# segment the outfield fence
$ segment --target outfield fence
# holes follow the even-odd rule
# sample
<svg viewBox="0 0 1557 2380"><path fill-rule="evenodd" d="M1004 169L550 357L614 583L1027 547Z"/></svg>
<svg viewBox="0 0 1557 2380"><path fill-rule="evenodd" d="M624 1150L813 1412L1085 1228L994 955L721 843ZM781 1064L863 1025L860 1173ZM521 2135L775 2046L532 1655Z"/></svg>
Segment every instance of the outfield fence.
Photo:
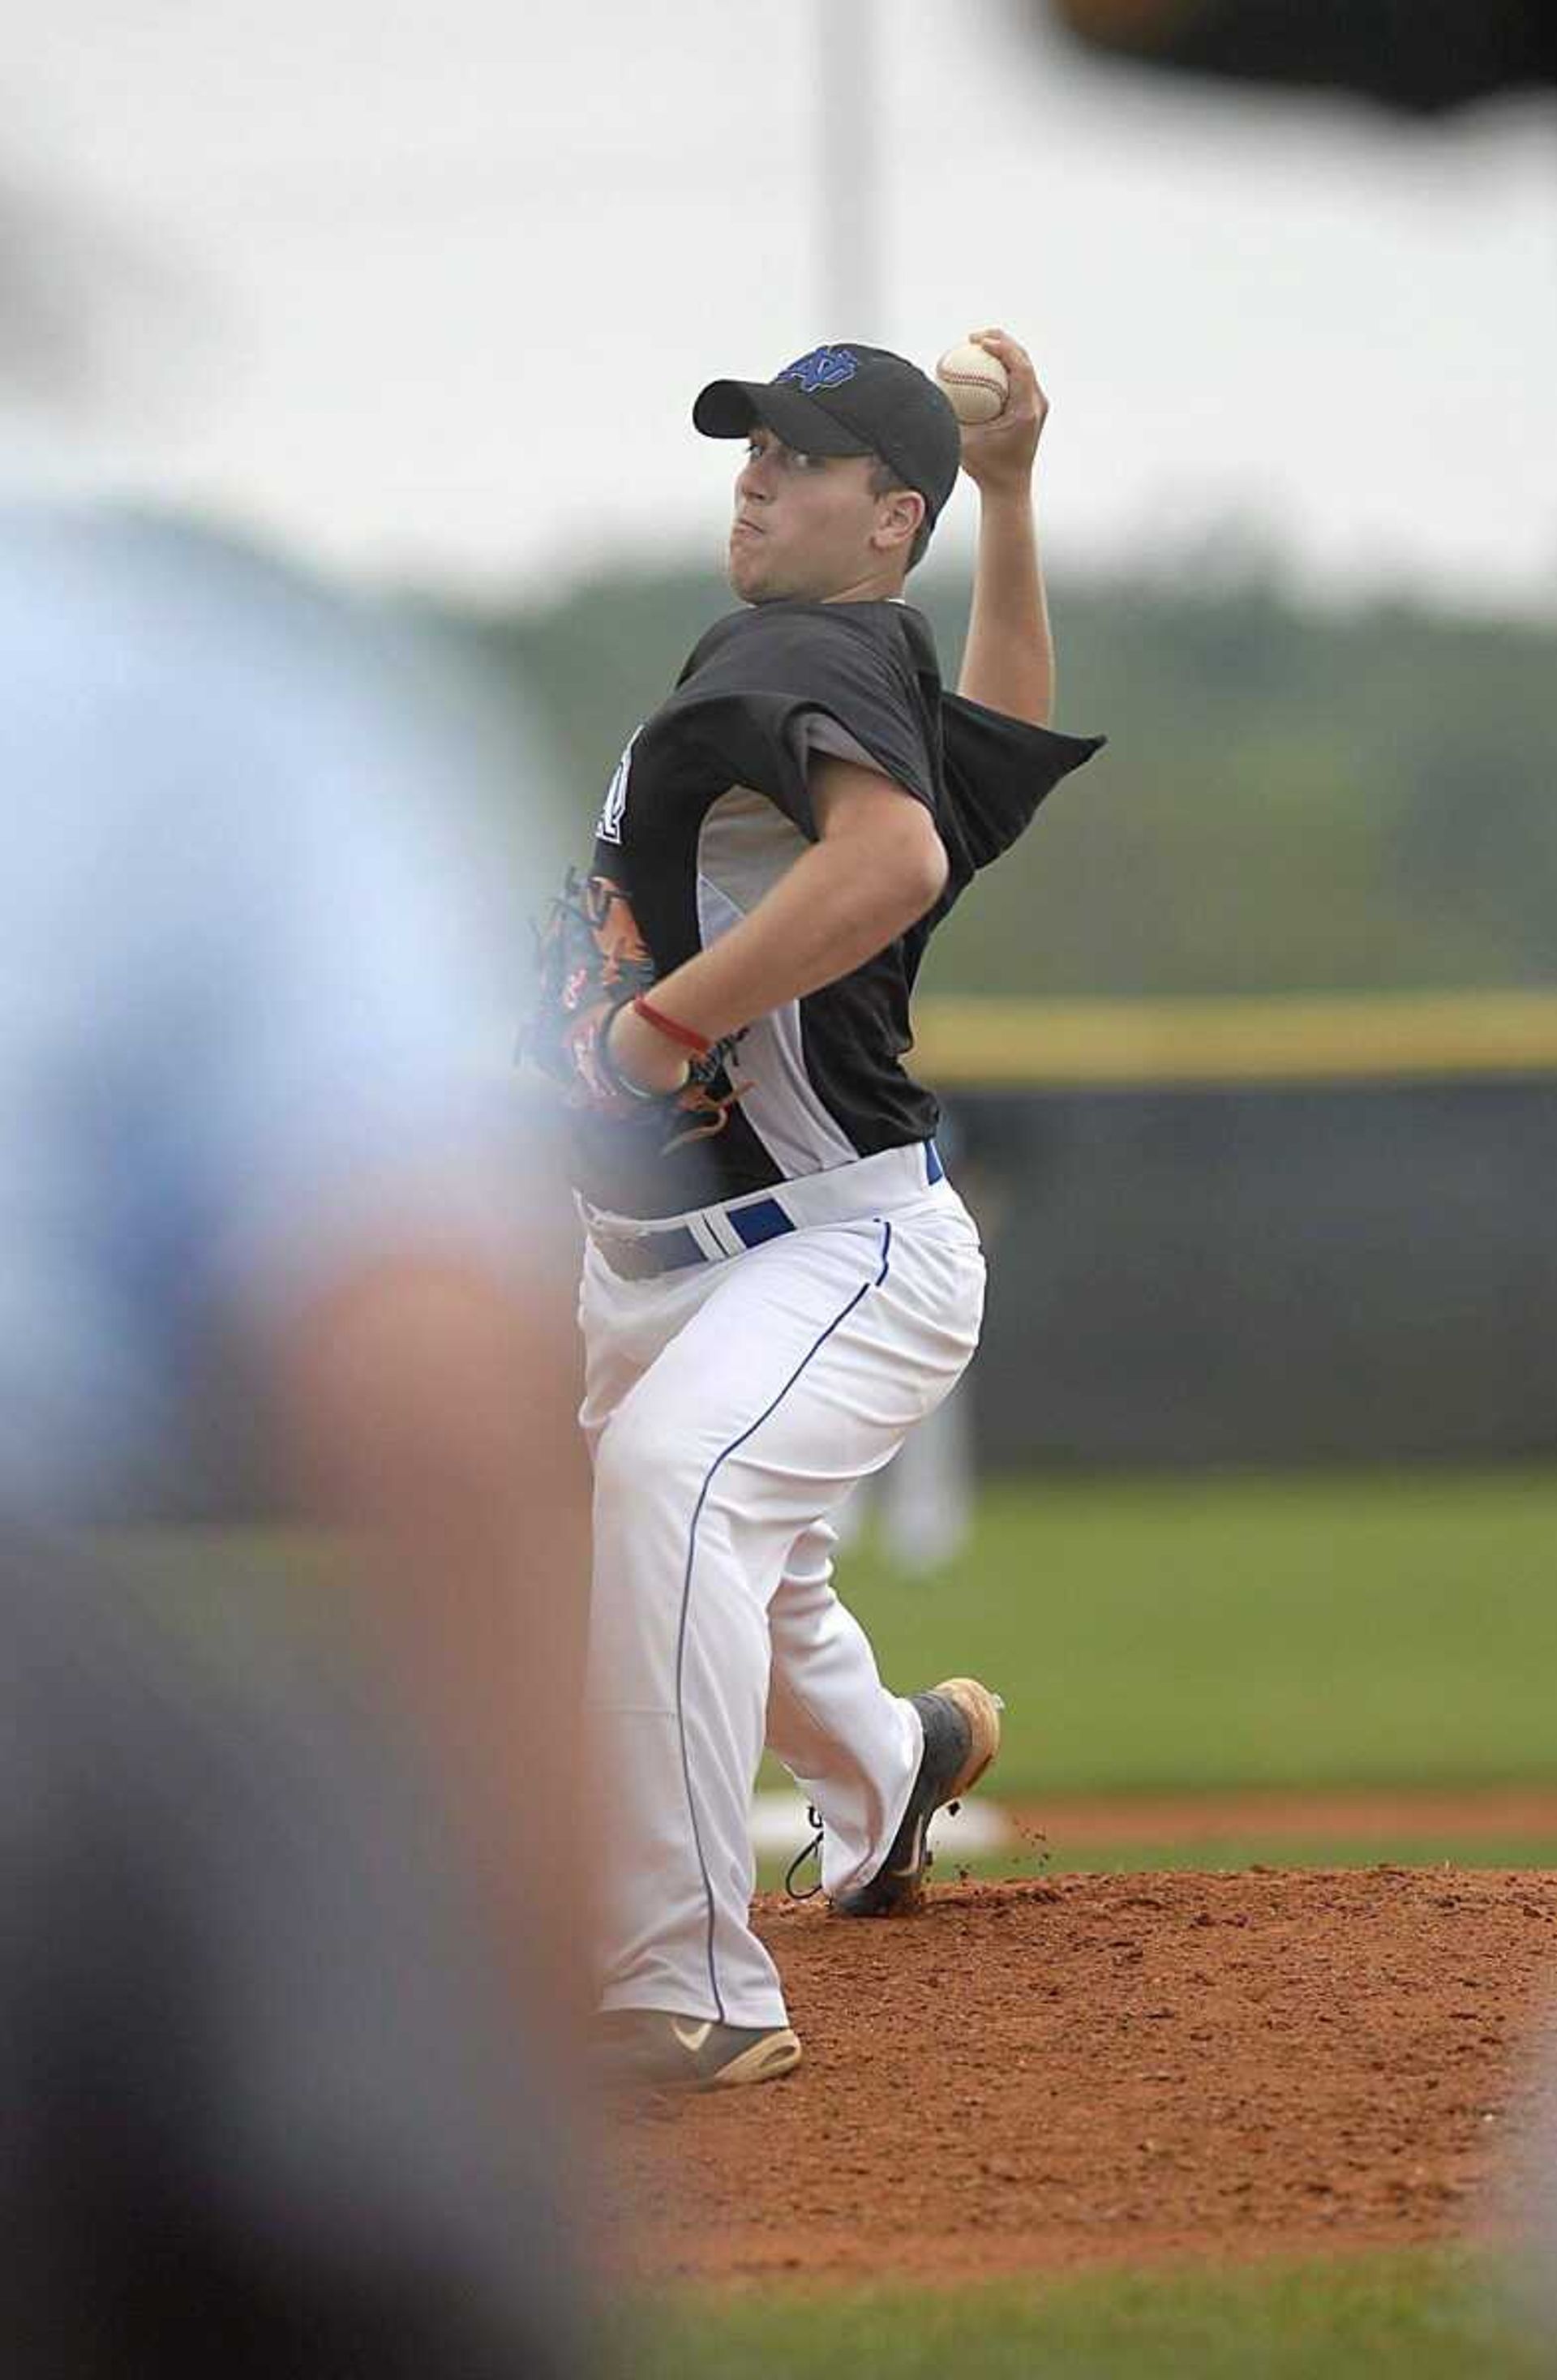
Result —
<svg viewBox="0 0 1557 2380"><path fill-rule="evenodd" d="M991 1305L972 1389L979 1457L988 1466L1259 1463L1540 1458L1557 1449L1557 993L1145 1003L926 1002L916 1062L946 1099L953 1171L980 1215L991 1254Z"/></svg>

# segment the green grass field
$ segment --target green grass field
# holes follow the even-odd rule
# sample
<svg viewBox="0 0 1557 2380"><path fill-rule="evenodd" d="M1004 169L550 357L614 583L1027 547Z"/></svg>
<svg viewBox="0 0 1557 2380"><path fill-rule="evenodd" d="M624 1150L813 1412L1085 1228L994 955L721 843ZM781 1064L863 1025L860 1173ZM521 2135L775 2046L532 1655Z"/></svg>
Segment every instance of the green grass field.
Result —
<svg viewBox="0 0 1557 2380"><path fill-rule="evenodd" d="M954 1563L931 1578L894 1576L870 1532L840 1564L839 1586L870 1629L888 1681L905 1689L963 1670L982 1676L1006 1696L1005 1740L991 1794L1038 1810L1064 1793L1208 1792L1241 1788L1557 1786L1557 1733L1551 1681L1557 1675L1557 1472L1507 1472L1100 1479L1001 1485L985 1494L972 1539ZM1370 1864L1557 1865L1557 1835L1455 1835L1416 1828L1384 1841L1314 1834L1067 1845L1061 1811L1046 1841L972 1862L979 1876L1049 1872ZM783 1861L762 1864L764 1887L782 1882Z"/></svg>
<svg viewBox="0 0 1557 2380"><path fill-rule="evenodd" d="M996 1487L984 1498L972 1542L933 1580L893 1578L868 1540L840 1566L840 1586L870 1632L888 1681L905 1689L967 1670L1000 1687L1008 1704L1000 1793L1036 1803L1053 1791L1221 1788L1237 1785L1557 1783L1557 1470L1496 1473L1064 1480Z"/></svg>
<svg viewBox="0 0 1557 2380"><path fill-rule="evenodd" d="M995 1486L983 1497L972 1539L955 1561L931 1578L894 1577L868 1536L840 1562L839 1586L870 1630L886 1679L903 1690L969 1670L1000 1688L1008 1706L999 1788L1004 1799L1037 1803L1056 1793L1326 1785L1557 1783L1557 1727L1551 1682L1557 1672L1557 1468L1490 1472L1058 1479ZM306 1540L279 1533L189 1531L119 1540L137 1567L208 1620L260 1593L283 1592L306 1628L330 1629L327 1560Z"/></svg>
<svg viewBox="0 0 1557 2380"><path fill-rule="evenodd" d="M943 2380L946 2374L975 2380L1535 2380L1553 2368L1528 2342L1499 2284L1460 2254L1425 2252L1222 2269L1109 2270L1060 2280L937 2290L792 2291L781 2304L760 2293L671 2298L635 2325L626 2368L636 2380Z"/></svg>

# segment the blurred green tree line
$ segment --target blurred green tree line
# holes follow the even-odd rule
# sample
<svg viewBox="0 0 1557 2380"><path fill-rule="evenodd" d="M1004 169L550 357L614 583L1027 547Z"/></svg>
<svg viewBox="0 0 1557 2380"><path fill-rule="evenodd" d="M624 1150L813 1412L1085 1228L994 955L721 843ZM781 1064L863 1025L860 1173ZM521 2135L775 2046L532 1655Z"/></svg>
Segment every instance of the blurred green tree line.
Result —
<svg viewBox="0 0 1557 2380"><path fill-rule="evenodd" d="M933 990L992 994L1119 995L1531 986L1557 982L1557 825L1551 732L1557 629L1377 604L1343 613L1305 608L1265 569L1198 572L1186 564L1181 579L1071 583L1052 590L1060 669L1059 725L1109 735L1109 748L1057 791L1017 855L982 879L937 940L928 978ZM560 771L547 833L583 856L604 783L632 727L661 698L698 636L731 601L716 574L674 569L582 584L549 604L444 620L538 704ZM948 679L954 679L966 618L967 581L930 567L912 591L934 623Z"/></svg>

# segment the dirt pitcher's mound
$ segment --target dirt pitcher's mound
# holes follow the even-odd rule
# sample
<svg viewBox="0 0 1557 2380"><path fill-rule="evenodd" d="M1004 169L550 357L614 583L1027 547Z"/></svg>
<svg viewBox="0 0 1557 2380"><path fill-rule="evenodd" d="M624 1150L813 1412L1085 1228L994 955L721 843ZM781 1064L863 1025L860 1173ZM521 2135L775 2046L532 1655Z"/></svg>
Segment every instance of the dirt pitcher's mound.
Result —
<svg viewBox="0 0 1557 2380"><path fill-rule="evenodd" d="M889 2270L939 2278L1114 2256L1406 2243L1471 2229L1500 2168L1500 2149L1536 2017L1557 1994L1557 1873L1374 1870L1143 1876L937 1888L922 1916L903 1923L849 1922L777 1900L759 1903L759 1925L781 1966L807 2062L785 2082L667 2104L620 2125L613 2150L648 2269L713 2277L791 2271L863 2277Z"/></svg>

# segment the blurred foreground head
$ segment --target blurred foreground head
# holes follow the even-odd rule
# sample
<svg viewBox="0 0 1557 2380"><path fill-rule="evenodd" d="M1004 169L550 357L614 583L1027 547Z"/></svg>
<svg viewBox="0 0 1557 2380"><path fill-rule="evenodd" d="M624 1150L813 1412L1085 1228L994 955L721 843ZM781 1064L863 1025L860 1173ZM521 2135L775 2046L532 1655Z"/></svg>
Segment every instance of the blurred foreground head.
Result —
<svg viewBox="0 0 1557 2380"><path fill-rule="evenodd" d="M389 1269L473 1281L517 1312L532 1311L550 1271L538 1244L549 1212L539 1137L512 1133L504 1072L525 891L493 865L497 803L523 815L524 784L494 787L480 733L460 718L427 648L370 608L190 525L113 512L0 507L0 655L6 669L7 858L0 904L0 1491L11 1503L75 1519L175 1504L191 1489L208 1377L192 1368L220 1342L248 1357L261 1393L232 1410L231 1451L250 1461L265 1417L264 1384L323 1305Z"/></svg>
<svg viewBox="0 0 1557 2380"><path fill-rule="evenodd" d="M331 2336L310 2289L375 2311L363 2338L419 2339L421 2362L368 2352L371 2370L466 2369L454 2316L443 2342L410 2308L454 2307L494 2243L476 2201L540 2101L509 2072L557 2070L573 1948L573 1746L584 1592L570 1303L543 1138L510 1119L505 1063L527 897L482 838L526 788L490 783L491 741L446 695L429 653L366 608L187 525L20 504L0 510L0 663L6 685L6 858L0 887L0 1527L8 1531L10 1906L43 1892L38 1923L0 1959L18 2121L6 2181L41 2296L105 2339L115 2293L162 2306L131 2353L68 2369L152 2371L189 2345L207 2370L356 2371L357 2360L307 2360L303 2334ZM109 1585L78 1585L44 1533L120 1513L213 1509L201 1423L214 1404L242 1465L353 1538L383 1702L376 1724L420 1759L429 1821L393 1759L336 1760L307 1692L262 1694L268 1717L231 1708L199 1660L166 1664ZM539 2145L521 2175L522 2243L503 2248L544 2332L555 2295L553 2170ZM238 2354L243 2306L259 2302L255 2362ZM492 2050L485 2088L454 2052Z"/></svg>
<svg viewBox="0 0 1557 2380"><path fill-rule="evenodd" d="M541 1130L515 1124L505 1068L527 899L493 858L489 744L448 698L420 645L367 607L181 523L22 505L0 509L0 666L9 689L6 731L7 861L0 874L0 1510L36 1522L209 1508L205 1424L223 1416L225 1451L362 1543L375 1590L365 1604L444 1746L474 1773L483 1762L512 1762L515 1710L527 1680L547 1683L542 1744L526 1781L532 1833L548 1834L545 1796L564 1790L567 1746L543 1741L561 1725L581 1631L583 1491L574 1427L569 1266L558 1259L560 1202Z"/></svg>
<svg viewBox="0 0 1557 2380"><path fill-rule="evenodd" d="M1396 109L1433 113L1511 91L1557 83L1557 18L1545 0L1345 0L1345 5L1318 5L1316 0L1040 0L1040 5L1090 45L1137 60L1210 76L1356 92Z"/></svg>

